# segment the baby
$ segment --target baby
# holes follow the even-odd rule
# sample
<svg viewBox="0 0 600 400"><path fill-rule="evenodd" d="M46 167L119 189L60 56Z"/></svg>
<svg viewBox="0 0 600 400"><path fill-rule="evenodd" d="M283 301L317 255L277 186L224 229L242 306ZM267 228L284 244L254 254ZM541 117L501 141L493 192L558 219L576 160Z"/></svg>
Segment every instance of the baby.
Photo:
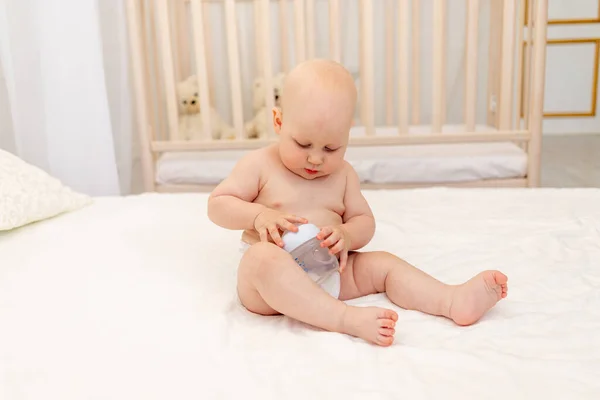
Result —
<svg viewBox="0 0 600 400"><path fill-rule="evenodd" d="M383 251L359 252L372 238L375 230L375 221L369 205L361 193L358 176L349 163L344 160L357 99L357 91L352 77L347 70L335 62L323 60L312 60L297 65L285 79L281 108L273 108L273 126L279 138L277 143L251 152L242 158L231 173L211 194L208 205L208 216L213 222L226 229L243 230L242 240L248 245L238 268L238 294L241 302L249 311L263 315L283 314L300 321L329 331L345 333L382 346L393 344L397 315L395 311L383 308L349 306L343 301L372 294L385 292L390 300L399 307L449 318L459 325L473 324L501 299L507 296L507 276L500 272L491 270L482 272L461 285L444 284L392 254ZM311 222L321 228L317 238L339 258L339 297L330 294L309 277L283 248L282 235L286 230L297 232L297 225Z"/></svg>

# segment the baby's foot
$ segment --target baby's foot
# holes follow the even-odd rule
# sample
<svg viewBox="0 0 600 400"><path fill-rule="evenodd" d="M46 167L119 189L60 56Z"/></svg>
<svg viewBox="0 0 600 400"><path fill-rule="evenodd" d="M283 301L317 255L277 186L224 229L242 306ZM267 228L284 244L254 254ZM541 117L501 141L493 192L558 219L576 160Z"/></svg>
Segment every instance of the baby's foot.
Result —
<svg viewBox="0 0 600 400"><path fill-rule="evenodd" d="M477 321L500 300L507 296L507 276L498 271L484 271L463 284L456 287L453 297L449 312L449 317L456 323L463 326L472 324Z"/></svg>
<svg viewBox="0 0 600 400"><path fill-rule="evenodd" d="M391 310L375 307L359 307L347 306L341 325L340 331L347 334L358 337L375 344L382 346L388 346L393 343L395 331L395 324L398 319L397 313Z"/></svg>

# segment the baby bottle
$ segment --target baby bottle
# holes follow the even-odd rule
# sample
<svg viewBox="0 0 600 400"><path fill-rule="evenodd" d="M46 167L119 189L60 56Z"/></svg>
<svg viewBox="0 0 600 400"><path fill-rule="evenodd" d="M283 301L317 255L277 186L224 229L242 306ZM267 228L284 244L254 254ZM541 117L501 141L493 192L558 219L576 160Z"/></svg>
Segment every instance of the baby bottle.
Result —
<svg viewBox="0 0 600 400"><path fill-rule="evenodd" d="M328 279L338 274L339 264L336 256L329 254L329 248L320 246L321 241L316 237L321 229L312 224L302 224L298 226L298 232L287 231L282 237L284 244L284 250L289 252L300 267L318 284L322 286L326 286L331 283L335 284L335 279ZM328 288L324 287L325 291Z"/></svg>

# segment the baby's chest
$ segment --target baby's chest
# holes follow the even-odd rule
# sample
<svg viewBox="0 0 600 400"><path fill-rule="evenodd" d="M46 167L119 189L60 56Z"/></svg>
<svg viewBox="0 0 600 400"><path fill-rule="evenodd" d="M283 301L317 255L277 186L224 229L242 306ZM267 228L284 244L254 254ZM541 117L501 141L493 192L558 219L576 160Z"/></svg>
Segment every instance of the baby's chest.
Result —
<svg viewBox="0 0 600 400"><path fill-rule="evenodd" d="M274 175L266 182L261 191L260 198L260 202L274 209L292 212L296 210L315 209L327 209L340 214L344 212L343 200L345 187L335 180L330 180L308 181L301 179L286 179L278 175Z"/></svg>

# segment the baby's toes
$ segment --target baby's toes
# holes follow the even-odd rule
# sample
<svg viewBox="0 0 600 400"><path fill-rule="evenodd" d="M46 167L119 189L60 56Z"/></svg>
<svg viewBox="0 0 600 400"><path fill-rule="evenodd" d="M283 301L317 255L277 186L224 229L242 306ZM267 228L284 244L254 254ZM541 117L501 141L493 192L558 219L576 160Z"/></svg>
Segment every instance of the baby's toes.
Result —
<svg viewBox="0 0 600 400"><path fill-rule="evenodd" d="M380 335L387 336L392 336L395 334L395 330L391 328L379 328L378 332L379 332Z"/></svg>
<svg viewBox="0 0 600 400"><path fill-rule="evenodd" d="M382 346L390 346L393 342L395 337L391 336L378 335L376 339L377 343L378 344Z"/></svg>
<svg viewBox="0 0 600 400"><path fill-rule="evenodd" d="M398 316L396 312L392 310L388 309L380 309L378 315L376 316L380 319L389 319L394 321L398 321Z"/></svg>
<svg viewBox="0 0 600 400"><path fill-rule="evenodd" d="M390 319L379 319L379 326L385 328L394 328L395 326L395 321L394 321Z"/></svg>

